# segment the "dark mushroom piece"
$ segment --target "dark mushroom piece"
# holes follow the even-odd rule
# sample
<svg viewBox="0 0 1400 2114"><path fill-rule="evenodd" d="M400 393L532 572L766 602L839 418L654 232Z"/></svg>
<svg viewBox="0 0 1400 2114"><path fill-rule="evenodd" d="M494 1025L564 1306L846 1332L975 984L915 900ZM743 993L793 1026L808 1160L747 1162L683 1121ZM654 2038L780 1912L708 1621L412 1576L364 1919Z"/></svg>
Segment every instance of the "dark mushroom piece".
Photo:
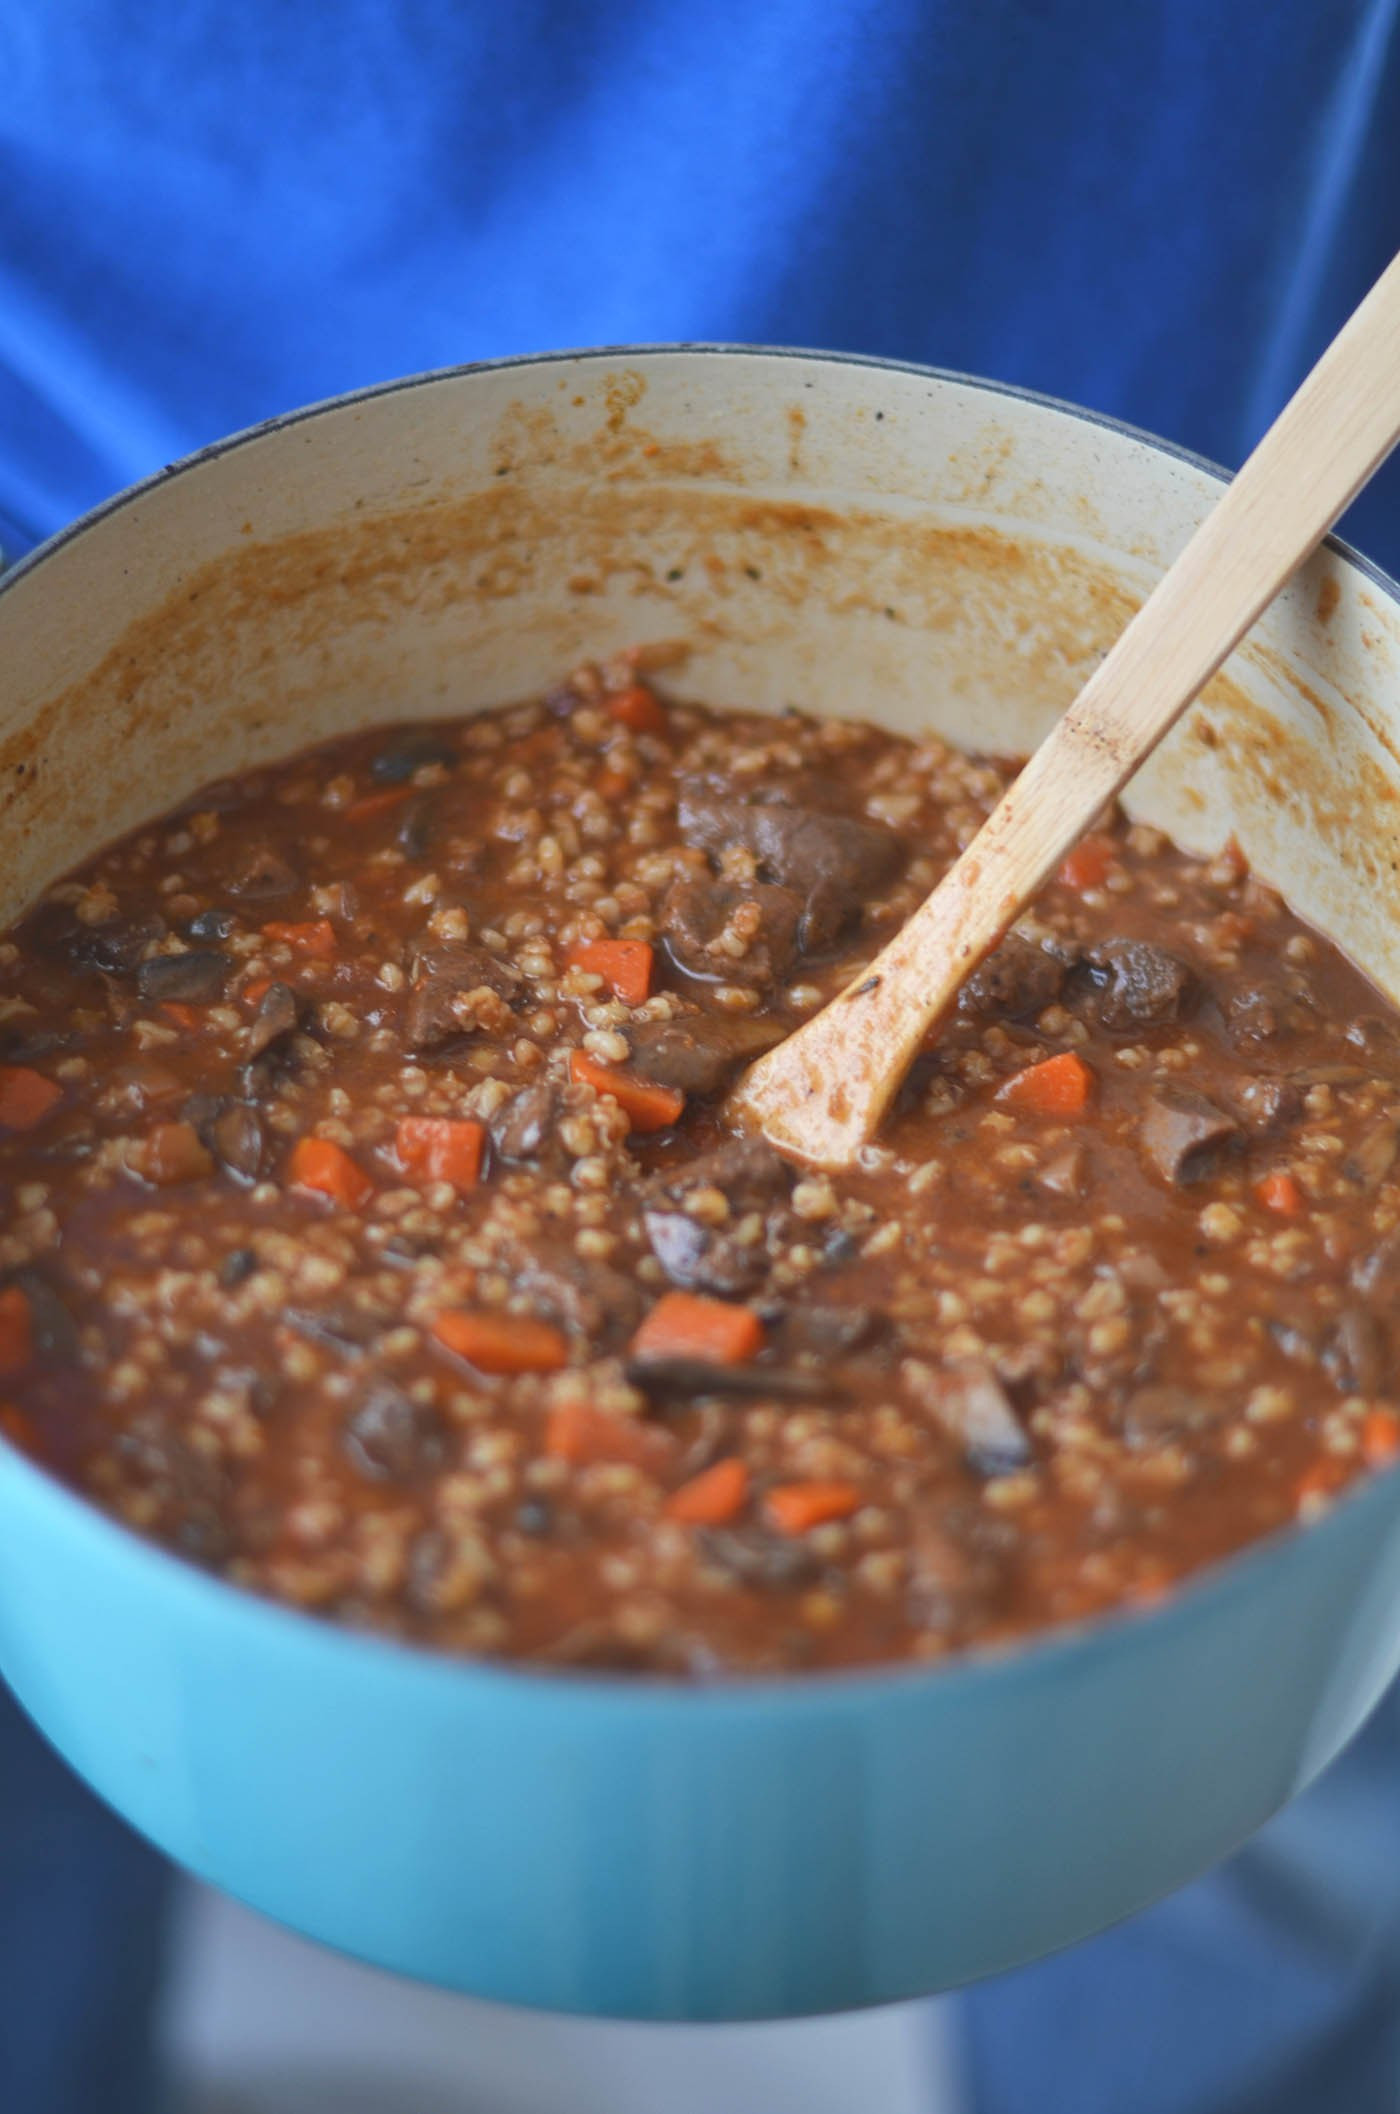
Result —
<svg viewBox="0 0 1400 2114"><path fill-rule="evenodd" d="M229 884L231 893L251 901L275 900L291 894L301 886L300 877L288 861L268 845L254 849L241 874Z"/></svg>
<svg viewBox="0 0 1400 2114"><path fill-rule="evenodd" d="M344 1449L354 1468L373 1481L410 1482L433 1474L447 1458L448 1434L439 1412L430 1405L419 1404L388 1383L379 1383L368 1392L363 1402L346 1418L343 1428Z"/></svg>
<svg viewBox="0 0 1400 2114"><path fill-rule="evenodd" d="M687 1402L709 1397L794 1402L822 1402L836 1406L848 1400L848 1390L825 1374L767 1365L723 1365L696 1358L677 1356L628 1359L624 1368L626 1379L656 1403Z"/></svg>
<svg viewBox="0 0 1400 2114"><path fill-rule="evenodd" d="M1007 1393L990 1364L967 1359L936 1370L911 1362L904 1368L916 1395L960 1449L967 1465L977 1474L988 1478L1012 1473L1029 1465L1033 1458L1031 1443Z"/></svg>
<svg viewBox="0 0 1400 2114"><path fill-rule="evenodd" d="M558 1113L558 1095L552 1083L540 1080L519 1089L491 1120L489 1127L494 1149L501 1159L513 1163L524 1163L537 1159L552 1136Z"/></svg>
<svg viewBox="0 0 1400 2114"><path fill-rule="evenodd" d="M457 761L457 750L444 734L422 729L410 729L393 735L372 759L369 768L371 777L377 785L390 786L404 784L411 780L419 769L433 765L449 767Z"/></svg>
<svg viewBox="0 0 1400 2114"><path fill-rule="evenodd" d="M256 1059L298 1028L300 1017L297 997L292 987L283 982L272 982L262 995L253 1018L244 1032L243 1048L246 1059Z"/></svg>

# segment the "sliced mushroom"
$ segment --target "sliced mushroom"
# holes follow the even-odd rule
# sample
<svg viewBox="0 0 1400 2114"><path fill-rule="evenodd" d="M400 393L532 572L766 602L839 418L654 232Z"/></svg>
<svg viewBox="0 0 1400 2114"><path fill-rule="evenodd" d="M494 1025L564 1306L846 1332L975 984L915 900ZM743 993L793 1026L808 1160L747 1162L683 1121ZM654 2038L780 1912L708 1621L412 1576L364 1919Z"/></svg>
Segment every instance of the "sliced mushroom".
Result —
<svg viewBox="0 0 1400 2114"><path fill-rule="evenodd" d="M196 1004L214 1004L223 997L231 967L228 957L216 950L193 950L185 953L153 956L141 963L136 972L136 984L141 997L151 1001Z"/></svg>
<svg viewBox="0 0 1400 2114"><path fill-rule="evenodd" d="M374 1481L408 1482L428 1476L440 1468L447 1457L447 1431L439 1412L430 1405L419 1404L386 1382L375 1385L345 1421L343 1429L345 1449L352 1464L362 1474Z"/></svg>
<svg viewBox="0 0 1400 2114"><path fill-rule="evenodd" d="M272 982L262 995L253 1018L244 1032L243 1047L245 1056L250 1060L256 1059L284 1037L293 1033L299 1025L299 1009L296 995L292 987L283 982Z"/></svg>
<svg viewBox="0 0 1400 2114"><path fill-rule="evenodd" d="M1027 1466L1033 1458L1031 1443L1007 1393L991 1366L980 1360L958 1361L937 1369L909 1359L902 1369L912 1392L960 1448L967 1464L976 1474L991 1477L1012 1473Z"/></svg>
<svg viewBox="0 0 1400 2114"><path fill-rule="evenodd" d="M1391 1368L1391 1356L1388 1332L1379 1317L1368 1308L1351 1304L1341 1312L1321 1361L1343 1392L1376 1395L1386 1388Z"/></svg>
<svg viewBox="0 0 1400 2114"><path fill-rule="evenodd" d="M259 901L279 899L292 893L301 886L299 875L284 857L269 846L261 846L254 850L241 874L229 884L231 893L248 900Z"/></svg>
<svg viewBox="0 0 1400 2114"><path fill-rule="evenodd" d="M552 1084L540 1079L518 1090L491 1120L490 1131L495 1150L503 1160L519 1164L537 1159L553 1134L558 1112L558 1095Z"/></svg>

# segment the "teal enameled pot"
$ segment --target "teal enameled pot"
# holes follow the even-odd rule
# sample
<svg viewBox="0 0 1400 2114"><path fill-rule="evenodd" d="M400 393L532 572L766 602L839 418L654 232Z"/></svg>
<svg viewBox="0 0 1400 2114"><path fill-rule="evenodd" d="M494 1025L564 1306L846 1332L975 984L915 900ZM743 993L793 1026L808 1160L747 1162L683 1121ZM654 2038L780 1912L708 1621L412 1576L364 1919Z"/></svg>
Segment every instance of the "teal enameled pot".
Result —
<svg viewBox="0 0 1400 2114"><path fill-rule="evenodd" d="M1160 1605L1016 1651L933 1667L695 1687L461 1663L358 1636L232 1590L112 1524L0 1442L0 1668L46 1735L103 1797L182 1864L301 1931L374 1962L484 1997L583 2013L704 2021L821 2012L940 1990L1075 1941L1165 1893L1230 1851L1329 1761L1369 1712L1400 1661L1400 1475L1383 1475L1312 1526L1274 1537ZM683 348L571 355L447 372L320 406L210 450L87 517L0 582L0 915L9 916L69 862L210 778L358 722L497 702L542 688L576 659L646 639L688 648L674 686L702 698L851 712L1005 752L1033 744L1213 500L1217 474L1161 444L1067 407L937 373L824 356ZM1335 544L1318 554L1132 790L1133 809L1199 849L1236 835L1255 866L1392 992L1400 988L1400 927L1390 877L1400 859L1400 609L1391 583Z"/></svg>

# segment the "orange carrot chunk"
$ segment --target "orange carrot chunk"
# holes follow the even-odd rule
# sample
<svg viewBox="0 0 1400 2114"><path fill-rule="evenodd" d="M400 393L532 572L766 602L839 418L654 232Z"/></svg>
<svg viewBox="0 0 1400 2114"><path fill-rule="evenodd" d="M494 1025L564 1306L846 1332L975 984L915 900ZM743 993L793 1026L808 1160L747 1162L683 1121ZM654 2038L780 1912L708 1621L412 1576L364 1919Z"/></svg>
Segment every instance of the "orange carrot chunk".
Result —
<svg viewBox="0 0 1400 2114"><path fill-rule="evenodd" d="M262 927L263 936L272 943L286 944L295 952L311 958L331 959L338 951L338 942L334 927L327 918L306 922L271 922Z"/></svg>
<svg viewBox="0 0 1400 2114"><path fill-rule="evenodd" d="M578 945L568 950L567 963L600 977L617 998L630 1005L641 1005L650 994L655 952L649 943L637 940L599 940Z"/></svg>
<svg viewBox="0 0 1400 2114"><path fill-rule="evenodd" d="M554 1371L567 1363L568 1344L562 1332L550 1324L527 1317L453 1309L440 1312L432 1324L433 1336L447 1349L485 1374L503 1374Z"/></svg>
<svg viewBox="0 0 1400 2114"><path fill-rule="evenodd" d="M765 1506L774 1526L787 1535L801 1534L819 1525L849 1516L860 1504L860 1492L856 1486L846 1482L813 1480L775 1486L766 1493Z"/></svg>
<svg viewBox="0 0 1400 2114"><path fill-rule="evenodd" d="M646 685L636 684L608 698L607 709L611 717L636 732L662 732L666 727L667 721L665 710L653 692Z"/></svg>
<svg viewBox="0 0 1400 2114"><path fill-rule="evenodd" d="M1094 1074L1078 1055L1072 1051L1057 1054L1012 1075L999 1090L997 1098L1008 1105L1046 1116L1062 1116L1082 1113L1088 1104L1094 1081Z"/></svg>
<svg viewBox="0 0 1400 2114"><path fill-rule="evenodd" d="M675 1289L663 1295L642 1322L631 1342L632 1355L643 1359L690 1358L713 1364L738 1364L754 1356L763 1343L763 1328L756 1314L748 1307Z"/></svg>
<svg viewBox="0 0 1400 2114"><path fill-rule="evenodd" d="M1400 1453L1400 1417L1388 1410L1376 1409L1367 1413L1363 1420L1361 1434L1363 1455L1369 1465L1381 1466L1395 1459Z"/></svg>
<svg viewBox="0 0 1400 2114"><path fill-rule="evenodd" d="M625 1462L640 1466L654 1460L661 1435L634 1419L613 1415L587 1404L566 1404L551 1410L545 1433L545 1453L579 1466L600 1462Z"/></svg>
<svg viewBox="0 0 1400 2114"><path fill-rule="evenodd" d="M1254 1195L1262 1207L1284 1216L1298 1216L1303 1209L1304 1199L1296 1179L1288 1172L1276 1172L1262 1178L1255 1186Z"/></svg>
<svg viewBox="0 0 1400 2114"><path fill-rule="evenodd" d="M424 1181L447 1182L459 1190L472 1189L479 1180L485 1139L485 1127L478 1121L409 1117L397 1123L394 1148L405 1171Z"/></svg>
<svg viewBox="0 0 1400 2114"><path fill-rule="evenodd" d="M1345 1480L1346 1471L1337 1459L1319 1458L1299 1478L1294 1487L1296 1503L1300 1508L1311 1501L1333 1495Z"/></svg>
<svg viewBox="0 0 1400 2114"><path fill-rule="evenodd" d="M744 1461L731 1457L722 1459L675 1490L667 1500L664 1509L667 1518L683 1524L697 1526L721 1526L734 1518L744 1506L748 1489L748 1471Z"/></svg>
<svg viewBox="0 0 1400 2114"><path fill-rule="evenodd" d="M0 1375L12 1375L22 1370L29 1364L33 1349L30 1305L27 1297L21 1286L11 1285L0 1291Z"/></svg>
<svg viewBox="0 0 1400 2114"><path fill-rule="evenodd" d="M40 1123L62 1098L62 1087L37 1071L25 1066L0 1066L0 1127L16 1130L28 1130Z"/></svg>
<svg viewBox="0 0 1400 2114"><path fill-rule="evenodd" d="M172 1023L188 1032L199 1028L202 1014L195 1007L185 1002L173 1001L163 1001L161 1009Z"/></svg>
<svg viewBox="0 0 1400 2114"><path fill-rule="evenodd" d="M348 1153L334 1142L310 1135L301 1139L293 1150L287 1167L292 1185L322 1194L343 1208L357 1211L365 1209L375 1192L374 1185Z"/></svg>
<svg viewBox="0 0 1400 2114"><path fill-rule="evenodd" d="M593 1058L585 1051L576 1049L571 1056L571 1078L614 1098L628 1118L631 1129L640 1132L650 1132L667 1128L678 1120L684 1108L685 1098L681 1091L651 1084L617 1071Z"/></svg>
<svg viewBox="0 0 1400 2114"><path fill-rule="evenodd" d="M259 1005L271 986L272 978L262 977L252 981L245 986L240 995L245 1002L255 1007Z"/></svg>
<svg viewBox="0 0 1400 2114"><path fill-rule="evenodd" d="M1059 868L1058 878L1062 884L1078 892L1101 887L1108 874L1115 850L1112 840L1098 835L1089 835L1069 853Z"/></svg>

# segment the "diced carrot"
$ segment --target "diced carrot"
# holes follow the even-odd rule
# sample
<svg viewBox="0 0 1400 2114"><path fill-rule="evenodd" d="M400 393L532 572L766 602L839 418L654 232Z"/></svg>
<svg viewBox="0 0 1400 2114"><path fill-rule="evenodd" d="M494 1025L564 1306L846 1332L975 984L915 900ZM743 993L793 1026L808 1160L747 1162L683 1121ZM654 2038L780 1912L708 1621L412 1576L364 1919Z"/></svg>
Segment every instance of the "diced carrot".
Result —
<svg viewBox="0 0 1400 2114"><path fill-rule="evenodd" d="M397 1124L394 1147L404 1170L428 1182L448 1182L461 1191L474 1187L479 1179L486 1133L483 1125L477 1121L416 1117L406 1117Z"/></svg>
<svg viewBox="0 0 1400 2114"><path fill-rule="evenodd" d="M1400 1419L1392 1410L1376 1409L1367 1413L1363 1420L1361 1434L1363 1455L1369 1465L1378 1466L1394 1460L1400 1453Z"/></svg>
<svg viewBox="0 0 1400 2114"><path fill-rule="evenodd" d="M0 1066L0 1127L16 1130L28 1130L40 1123L62 1099L62 1086L34 1069L24 1066Z"/></svg>
<svg viewBox="0 0 1400 2114"><path fill-rule="evenodd" d="M30 1361L33 1349L30 1305L22 1286L12 1284L0 1291L0 1375L12 1375L24 1369Z"/></svg>
<svg viewBox="0 0 1400 2114"><path fill-rule="evenodd" d="M275 944L285 944L295 952L312 958L329 959L339 951L336 931L328 919L323 919L306 922L272 922L261 927L264 938Z"/></svg>
<svg viewBox="0 0 1400 2114"><path fill-rule="evenodd" d="M600 977L616 997L630 1005L640 1005L650 996L655 951L647 941L625 940L592 940L570 948L566 957L568 964Z"/></svg>
<svg viewBox="0 0 1400 2114"><path fill-rule="evenodd" d="M241 994L244 1001L256 1007L261 1001L271 987L272 978L263 977L254 980L245 986Z"/></svg>
<svg viewBox="0 0 1400 2114"><path fill-rule="evenodd" d="M600 797L609 802L615 801L625 796L631 788L632 781L626 774L605 766L599 773L595 782Z"/></svg>
<svg viewBox="0 0 1400 2114"><path fill-rule="evenodd" d="M636 1419L613 1415L587 1404L565 1404L552 1409L546 1424L545 1453L579 1466L600 1462L624 1462L640 1466L656 1459L660 1435Z"/></svg>
<svg viewBox="0 0 1400 2114"><path fill-rule="evenodd" d="M322 1194L347 1210L363 1210L375 1193L373 1183L350 1155L334 1142L313 1135L298 1140L289 1158L288 1173L292 1185Z"/></svg>
<svg viewBox="0 0 1400 2114"><path fill-rule="evenodd" d="M1060 866L1057 877L1062 884L1078 892L1099 888L1105 880L1116 850L1111 839L1091 834L1070 852Z"/></svg>
<svg viewBox="0 0 1400 2114"><path fill-rule="evenodd" d="M192 1031L198 1028L201 1022L201 1015L198 1009L184 1002L164 1001L161 1009L172 1023L187 1031Z"/></svg>
<svg viewBox="0 0 1400 2114"><path fill-rule="evenodd" d="M607 1066L578 1048L571 1055L571 1078L615 1098L628 1118L631 1129L640 1132L650 1132L667 1128L678 1120L684 1108L685 1098L681 1091L645 1082Z"/></svg>
<svg viewBox="0 0 1400 2114"><path fill-rule="evenodd" d="M38 1435L32 1420L15 1404L0 1404L0 1432L22 1452L38 1454Z"/></svg>
<svg viewBox="0 0 1400 2114"><path fill-rule="evenodd" d="M631 1352L638 1358L691 1358L714 1364L738 1364L754 1356L763 1343L763 1328L757 1316L749 1307L674 1289L663 1295L647 1314L631 1341Z"/></svg>
<svg viewBox="0 0 1400 2114"><path fill-rule="evenodd" d="M1346 1472L1339 1460L1319 1457L1299 1478L1294 1487L1296 1503L1299 1509L1315 1500L1333 1495L1345 1480Z"/></svg>
<svg viewBox="0 0 1400 2114"><path fill-rule="evenodd" d="M1261 1179L1255 1186L1254 1194L1261 1207L1285 1216L1297 1216L1303 1209L1304 1199L1298 1183L1292 1174L1285 1172L1274 1172Z"/></svg>
<svg viewBox="0 0 1400 2114"><path fill-rule="evenodd" d="M786 1535L799 1535L816 1526L849 1516L860 1504L861 1496L857 1486L845 1482L813 1480L780 1485L766 1492L765 1506L774 1525Z"/></svg>
<svg viewBox="0 0 1400 2114"><path fill-rule="evenodd" d="M697 1526L720 1526L734 1518L743 1507L748 1492L748 1471L744 1462L733 1456L717 1462L679 1487L667 1500L664 1509L666 1516L679 1523Z"/></svg>
<svg viewBox="0 0 1400 2114"><path fill-rule="evenodd" d="M607 709L611 717L636 732L661 732L666 728L667 720L665 710L653 692L645 685L635 684L607 699Z"/></svg>
<svg viewBox="0 0 1400 2114"><path fill-rule="evenodd" d="M440 1312L432 1324L433 1335L445 1348L483 1372L493 1374L513 1374L556 1370L567 1363L568 1347L566 1336L552 1325L535 1319L505 1314L451 1309Z"/></svg>
<svg viewBox="0 0 1400 2114"><path fill-rule="evenodd" d="M1060 1116L1081 1113L1087 1106L1094 1082L1093 1072L1074 1051L1057 1054L1012 1075L1000 1089L997 1098L1010 1105L1039 1115Z"/></svg>
<svg viewBox="0 0 1400 2114"><path fill-rule="evenodd" d="M351 804L345 811L346 820L355 823L365 822L383 813L389 812L410 798L416 789L411 784L383 789L366 795Z"/></svg>

